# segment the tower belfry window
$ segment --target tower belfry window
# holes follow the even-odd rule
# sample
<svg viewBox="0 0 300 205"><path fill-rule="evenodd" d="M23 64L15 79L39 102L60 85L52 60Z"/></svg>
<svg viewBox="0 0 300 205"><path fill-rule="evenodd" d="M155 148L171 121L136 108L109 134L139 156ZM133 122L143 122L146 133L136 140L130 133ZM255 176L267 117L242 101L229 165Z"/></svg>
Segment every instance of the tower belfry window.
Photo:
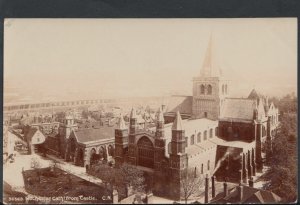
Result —
<svg viewBox="0 0 300 205"><path fill-rule="evenodd" d="M208 95L211 95L212 93L212 86L210 85L208 85L207 92Z"/></svg>
<svg viewBox="0 0 300 205"><path fill-rule="evenodd" d="M200 87L200 94L205 94L205 87L206 86L202 85Z"/></svg>

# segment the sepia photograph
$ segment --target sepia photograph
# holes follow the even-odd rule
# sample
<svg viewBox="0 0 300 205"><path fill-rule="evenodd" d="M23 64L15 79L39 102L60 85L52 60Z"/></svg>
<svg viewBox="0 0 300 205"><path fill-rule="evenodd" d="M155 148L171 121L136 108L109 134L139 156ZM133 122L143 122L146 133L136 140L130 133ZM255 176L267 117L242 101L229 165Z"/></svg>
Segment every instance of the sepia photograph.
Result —
<svg viewBox="0 0 300 205"><path fill-rule="evenodd" d="M4 18L3 61L3 204L10 204L250 204L263 204L296 203L298 198L297 109L297 55L298 18L77 18Z"/></svg>

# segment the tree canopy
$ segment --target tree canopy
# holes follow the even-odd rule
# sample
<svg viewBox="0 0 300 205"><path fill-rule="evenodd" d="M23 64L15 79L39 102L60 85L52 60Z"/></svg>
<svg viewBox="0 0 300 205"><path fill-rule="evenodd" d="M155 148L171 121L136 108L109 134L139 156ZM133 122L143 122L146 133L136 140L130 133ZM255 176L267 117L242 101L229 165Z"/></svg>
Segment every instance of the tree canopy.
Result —
<svg viewBox="0 0 300 205"><path fill-rule="evenodd" d="M266 173L264 177L268 182L264 188L273 192L283 198L284 202L295 202L297 198L297 152L296 145L297 147L296 132L296 115L286 113L282 116L282 120L278 131L273 140L270 161L268 162L270 169Z"/></svg>

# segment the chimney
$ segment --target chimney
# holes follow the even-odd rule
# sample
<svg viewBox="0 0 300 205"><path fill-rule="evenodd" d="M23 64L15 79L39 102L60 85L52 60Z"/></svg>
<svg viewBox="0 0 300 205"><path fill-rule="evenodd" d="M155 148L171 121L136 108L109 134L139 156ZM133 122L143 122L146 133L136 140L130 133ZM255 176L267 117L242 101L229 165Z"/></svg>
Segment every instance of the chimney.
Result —
<svg viewBox="0 0 300 205"><path fill-rule="evenodd" d="M118 194L117 190L114 189L113 192L113 204L118 204Z"/></svg>
<svg viewBox="0 0 300 205"><path fill-rule="evenodd" d="M239 183L239 186L237 188L238 192L239 202L242 202L243 196L243 187L241 183Z"/></svg>
<svg viewBox="0 0 300 205"><path fill-rule="evenodd" d="M224 183L223 182L224 188L224 196L225 198L228 194L228 189L226 179Z"/></svg>
<svg viewBox="0 0 300 205"><path fill-rule="evenodd" d="M254 185L254 181L252 176L249 181L249 187L252 187L253 189Z"/></svg>
<svg viewBox="0 0 300 205"><path fill-rule="evenodd" d="M205 181L205 203L208 203L208 194L209 180L208 174L206 174Z"/></svg>
<svg viewBox="0 0 300 205"><path fill-rule="evenodd" d="M214 176L211 177L212 183L212 198L216 197L215 196L215 181L216 177Z"/></svg>

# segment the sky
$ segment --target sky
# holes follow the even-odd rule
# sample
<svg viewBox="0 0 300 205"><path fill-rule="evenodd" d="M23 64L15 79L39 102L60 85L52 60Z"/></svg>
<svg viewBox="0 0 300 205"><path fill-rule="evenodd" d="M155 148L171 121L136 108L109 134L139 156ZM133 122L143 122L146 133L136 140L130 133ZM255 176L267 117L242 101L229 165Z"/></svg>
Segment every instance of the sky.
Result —
<svg viewBox="0 0 300 205"><path fill-rule="evenodd" d="M225 76L229 77L232 96L246 97L253 88L269 96L281 96L287 93L296 92L297 86L297 18L249 18L247 19L5 19L4 26L4 96L17 92L22 98L49 99L90 99L124 97L157 96L173 94L192 95L192 78L198 76L203 63L210 36L212 35L220 66Z"/></svg>

